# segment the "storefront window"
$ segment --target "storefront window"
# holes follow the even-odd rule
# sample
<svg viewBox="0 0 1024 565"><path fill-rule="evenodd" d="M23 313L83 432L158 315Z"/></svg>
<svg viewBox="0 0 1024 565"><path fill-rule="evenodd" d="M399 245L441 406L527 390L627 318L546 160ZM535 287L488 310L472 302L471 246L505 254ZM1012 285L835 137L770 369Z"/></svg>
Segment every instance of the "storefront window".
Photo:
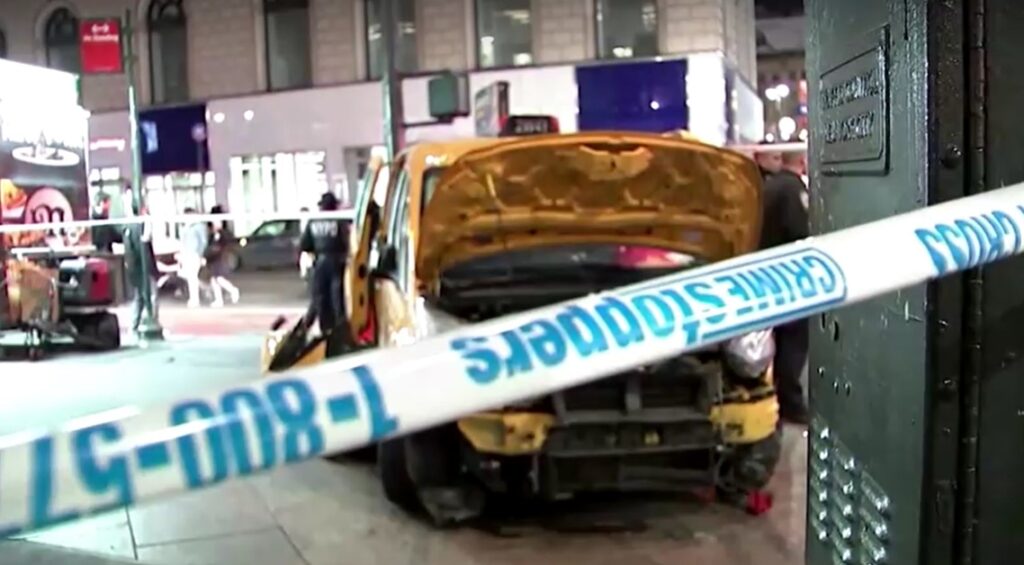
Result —
<svg viewBox="0 0 1024 565"><path fill-rule="evenodd" d="M414 0L394 0L395 18L397 22L395 64L400 73L412 73L418 71L418 59L416 29L416 17ZM381 0L366 0L366 28L368 67L368 72L370 80L379 80L383 75L384 56L383 49L383 32L381 22Z"/></svg>
<svg viewBox="0 0 1024 565"><path fill-rule="evenodd" d="M7 58L7 46L6 37L3 31L4 30L0 30L0 58Z"/></svg>
<svg viewBox="0 0 1024 565"><path fill-rule="evenodd" d="M81 70L81 61L79 41L79 20L66 8L59 8L52 13L46 21L45 32L45 46L47 66L54 69L80 74Z"/></svg>
<svg viewBox="0 0 1024 565"><path fill-rule="evenodd" d="M477 32L479 43L479 66L483 68L520 66L532 64L532 30L530 0L477 0L476 6L477 20Z"/></svg>
<svg viewBox="0 0 1024 565"><path fill-rule="evenodd" d="M188 101L187 32L186 19L181 0L154 0L150 5L148 15L149 39L149 57L152 97L154 104Z"/></svg>
<svg viewBox="0 0 1024 565"><path fill-rule="evenodd" d="M326 171L326 153L322 151L279 153L272 155L237 156L230 159L231 181L228 207L235 212L263 213L270 212L297 212L302 208L315 209L319 197L328 190ZM246 233L254 228L262 221L257 218L252 220L240 220L235 223L236 233Z"/></svg>
<svg viewBox="0 0 1024 565"><path fill-rule="evenodd" d="M268 82L270 90L276 90L307 87L312 84L309 0L264 0L264 6L268 77Z"/></svg>
<svg viewBox="0 0 1024 565"><path fill-rule="evenodd" d="M190 208L200 212L207 212L216 203L215 176L212 172L185 172L148 176L144 178L145 197L147 206L154 217L178 215ZM154 242L170 238L177 238L181 226L166 222L155 222Z"/></svg>
<svg viewBox="0 0 1024 565"><path fill-rule="evenodd" d="M657 30L658 14L655 0L595 0L595 11L598 53L601 58L625 58L654 56L658 54L658 37Z"/></svg>

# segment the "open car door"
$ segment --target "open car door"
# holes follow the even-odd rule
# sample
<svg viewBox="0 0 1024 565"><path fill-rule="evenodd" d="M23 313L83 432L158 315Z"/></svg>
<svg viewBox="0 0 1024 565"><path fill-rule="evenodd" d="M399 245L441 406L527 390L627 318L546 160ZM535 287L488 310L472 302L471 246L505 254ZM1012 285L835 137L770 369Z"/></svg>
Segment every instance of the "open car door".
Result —
<svg viewBox="0 0 1024 565"><path fill-rule="evenodd" d="M387 184L388 166L381 158L373 157L368 165L367 170L359 185L354 220L352 227L347 270L344 277L346 306L353 338L359 343L360 333L365 334L372 316L370 311L368 266L373 259L374 248L372 244L378 223L380 202L383 198ZM309 340L309 330L314 320L312 316L303 316L291 328L285 328L283 317L278 320L265 340L262 355L262 367L265 372L274 372L292 368L317 364L329 355L327 345L327 336L322 335L313 340Z"/></svg>
<svg viewBox="0 0 1024 565"><path fill-rule="evenodd" d="M373 324L370 278L370 266L376 259L375 255L377 251L375 243L380 222L381 212L388 185L390 166L381 158L373 157L360 184L352 230L352 240L345 279L345 305L351 334L357 343L364 344L375 339Z"/></svg>

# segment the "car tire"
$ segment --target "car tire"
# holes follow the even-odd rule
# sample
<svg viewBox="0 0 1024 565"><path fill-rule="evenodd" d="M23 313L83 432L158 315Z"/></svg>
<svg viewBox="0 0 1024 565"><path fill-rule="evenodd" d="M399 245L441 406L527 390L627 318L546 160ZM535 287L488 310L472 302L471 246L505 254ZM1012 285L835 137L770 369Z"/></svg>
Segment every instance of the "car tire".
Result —
<svg viewBox="0 0 1024 565"><path fill-rule="evenodd" d="M98 315L95 324L95 335L101 351L111 351L119 349L121 345L121 340L119 320L115 314L107 312Z"/></svg>
<svg viewBox="0 0 1024 565"><path fill-rule="evenodd" d="M377 449L377 466L385 497L393 504L409 512L416 512L421 510L416 486L409 473L405 448L405 440L401 438L379 442Z"/></svg>
<svg viewBox="0 0 1024 565"><path fill-rule="evenodd" d="M780 425L771 435L757 442L736 446L732 452L727 455L723 465L721 478L723 483L728 489L746 492L758 491L766 487L774 475L782 454L782 430Z"/></svg>

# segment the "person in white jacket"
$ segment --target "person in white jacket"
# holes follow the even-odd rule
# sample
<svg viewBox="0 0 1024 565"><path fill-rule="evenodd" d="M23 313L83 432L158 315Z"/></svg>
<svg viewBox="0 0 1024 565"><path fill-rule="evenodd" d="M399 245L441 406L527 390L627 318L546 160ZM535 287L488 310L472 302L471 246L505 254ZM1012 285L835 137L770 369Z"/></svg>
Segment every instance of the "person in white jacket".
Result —
<svg viewBox="0 0 1024 565"><path fill-rule="evenodd" d="M209 242L209 233L205 222L197 222L190 223L183 231L181 241L181 249L179 255L181 274L186 281L188 288L188 307L198 307L200 303L200 273L204 263L204 258ZM187 207L185 214L195 214L195 210Z"/></svg>

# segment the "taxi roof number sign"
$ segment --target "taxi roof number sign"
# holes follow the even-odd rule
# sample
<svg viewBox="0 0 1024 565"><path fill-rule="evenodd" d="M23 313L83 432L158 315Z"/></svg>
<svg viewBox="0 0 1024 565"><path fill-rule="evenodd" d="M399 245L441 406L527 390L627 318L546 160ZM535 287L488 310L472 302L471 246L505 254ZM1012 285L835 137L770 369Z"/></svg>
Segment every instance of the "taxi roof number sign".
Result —
<svg viewBox="0 0 1024 565"><path fill-rule="evenodd" d="M506 118L500 130L499 137L521 136L550 134L559 132L559 124L556 118L552 116L540 115L511 115Z"/></svg>

